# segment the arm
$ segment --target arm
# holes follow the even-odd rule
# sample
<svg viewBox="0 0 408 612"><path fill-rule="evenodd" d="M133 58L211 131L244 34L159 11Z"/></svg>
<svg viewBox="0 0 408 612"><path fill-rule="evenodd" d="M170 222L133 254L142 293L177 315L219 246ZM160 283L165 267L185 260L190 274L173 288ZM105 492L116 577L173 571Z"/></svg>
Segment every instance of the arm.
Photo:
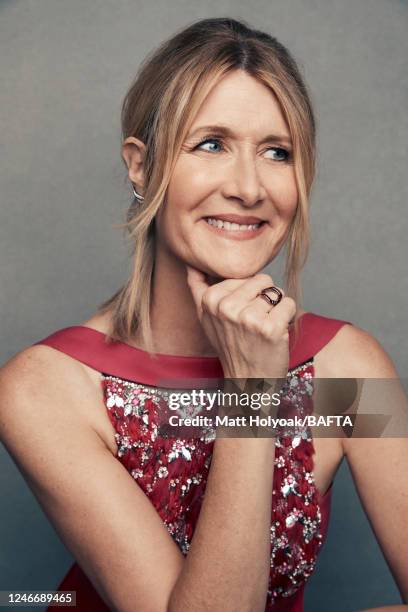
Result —
<svg viewBox="0 0 408 612"><path fill-rule="evenodd" d="M169 611L189 609L193 610L232 611L245 610L249 612L264 611L270 570L270 529L274 452L274 439L221 439L215 441L212 461L206 492L185 570L181 573L170 601Z"/></svg>
<svg viewBox="0 0 408 612"><path fill-rule="evenodd" d="M205 500L193 540L190 555L185 559L167 531L155 509L127 471L113 455L99 434L91 416L95 410L105 411L105 407L80 363L46 346L28 348L10 361L0 372L0 437L16 462L53 525L108 606L117 611L164 612L192 608L197 611L208 609L208 602L212 602L214 610L261 610L265 602L269 564L269 528L274 445L272 440L220 440L216 447Z"/></svg>
<svg viewBox="0 0 408 612"><path fill-rule="evenodd" d="M408 604L408 533L406 527L406 518L408 514L408 437L386 437L386 432L383 438L363 438L353 437L343 439L343 447L361 502L399 590L404 603ZM394 379L393 392L401 388L401 406L405 411L405 418L408 419L408 410L406 396L398 380L398 375L390 358L375 338L366 332L353 326L344 326L332 344L332 363L336 362L336 371L333 375L343 378ZM363 397L360 403L359 412L373 413L373 404L366 405ZM401 610L408 609L408 606L390 606L375 610ZM380 380L376 385L380 388Z"/></svg>
<svg viewBox="0 0 408 612"><path fill-rule="evenodd" d="M373 438L351 438L344 441L345 453L361 502L399 590L403 603L408 603L408 536L406 528L406 518L408 514L408 440L400 438L377 439ZM408 610L408 605L401 608Z"/></svg>

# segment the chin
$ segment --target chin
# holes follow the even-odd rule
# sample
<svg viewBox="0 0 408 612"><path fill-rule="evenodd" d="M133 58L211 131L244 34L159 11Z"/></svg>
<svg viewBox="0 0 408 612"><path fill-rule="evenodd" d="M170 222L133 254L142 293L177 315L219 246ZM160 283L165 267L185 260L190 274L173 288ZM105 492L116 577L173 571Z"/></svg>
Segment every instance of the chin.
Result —
<svg viewBox="0 0 408 612"><path fill-rule="evenodd" d="M208 277L219 280L218 281L226 279L242 279L251 277L258 273L263 269L264 265L254 266L256 265L248 266L250 265L243 266L242 261L238 263L226 265L225 262L222 266L218 265L211 266L209 265L203 265L201 269L206 273Z"/></svg>

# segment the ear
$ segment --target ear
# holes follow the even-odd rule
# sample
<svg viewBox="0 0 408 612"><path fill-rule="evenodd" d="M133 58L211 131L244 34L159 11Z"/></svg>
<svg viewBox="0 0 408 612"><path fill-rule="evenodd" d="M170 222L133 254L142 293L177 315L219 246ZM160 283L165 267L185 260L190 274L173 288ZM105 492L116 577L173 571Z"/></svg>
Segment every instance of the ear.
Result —
<svg viewBox="0 0 408 612"><path fill-rule="evenodd" d="M145 144L140 140L134 137L128 137L124 142L122 146L122 156L129 170L129 178L136 188L143 189L144 181L144 174L143 167L146 149Z"/></svg>

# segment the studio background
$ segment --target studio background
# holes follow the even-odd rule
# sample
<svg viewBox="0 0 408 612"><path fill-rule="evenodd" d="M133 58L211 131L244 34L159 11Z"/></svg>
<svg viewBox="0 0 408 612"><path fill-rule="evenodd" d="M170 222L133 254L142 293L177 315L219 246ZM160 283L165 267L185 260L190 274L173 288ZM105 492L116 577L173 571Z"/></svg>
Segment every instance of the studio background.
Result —
<svg viewBox="0 0 408 612"><path fill-rule="evenodd" d="M0 0L0 61L2 86L0 92L1 163L0 252L0 365L20 350L56 330L85 320L125 279L130 268L122 231L111 226L122 221L131 196L120 154L120 104L143 57L175 31L200 18L230 16L275 35L295 55L311 92L318 127L318 172L312 198L312 247L303 278L304 308L318 314L348 320L372 333L391 355L401 376L408 376L408 358L406 350L407 275L406 154L407 128L406 109L407 3L396 0L299 0L273 1L183 0L145 2L126 0L40 0ZM306 587L306 611L348 612L402 601L359 503L347 466L344 461L335 479L329 536L318 559L318 569ZM0 447L0 590L55 589L72 561L6 452ZM277 281L281 279L282 259L267 269Z"/></svg>

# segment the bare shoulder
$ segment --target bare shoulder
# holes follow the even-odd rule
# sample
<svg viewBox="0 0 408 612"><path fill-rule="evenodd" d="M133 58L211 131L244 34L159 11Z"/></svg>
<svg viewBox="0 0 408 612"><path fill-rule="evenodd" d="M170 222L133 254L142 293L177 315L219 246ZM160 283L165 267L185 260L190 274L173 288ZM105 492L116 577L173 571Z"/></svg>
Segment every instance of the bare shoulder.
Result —
<svg viewBox="0 0 408 612"><path fill-rule="evenodd" d="M391 358L379 341L367 331L355 325L347 324L342 327L321 351L315 356L315 369L316 377L329 378L397 378L398 374Z"/></svg>
<svg viewBox="0 0 408 612"><path fill-rule="evenodd" d="M79 364L63 353L45 345L37 345L27 347L9 359L0 369L0 387L3 391L2 396L4 397L4 390L11 392L12 390L16 393L25 389L33 388L44 390L43 384L46 383L46 389L53 384L63 371L73 377L74 385L83 379L84 373ZM68 371L64 370L67 366Z"/></svg>
<svg viewBox="0 0 408 612"><path fill-rule="evenodd" d="M32 345L19 352L7 361L0 370L0 387L15 390L26 388L36 388L45 391L55 385L61 384L64 380L68 381L73 389L86 386L88 379L81 363L73 359L64 353L46 345Z"/></svg>
<svg viewBox="0 0 408 612"><path fill-rule="evenodd" d="M356 325L347 324L342 326L332 339L314 357L315 378L374 379L397 379L398 375L394 364L390 356L375 336ZM347 455L351 445L356 444L362 448L365 440L339 438L342 455ZM338 387L333 387L336 391L338 395ZM331 399L335 404L336 398Z"/></svg>
<svg viewBox="0 0 408 612"><path fill-rule="evenodd" d="M25 348L6 362L0 370L0 438L7 446L7 441L19 427L34 428L49 423L49 428L57 427L61 430L66 427L70 431L83 427L92 429L114 451L114 443L108 439L109 426L102 402L102 390L98 391L94 381L83 364L60 351L45 345L36 345Z"/></svg>

